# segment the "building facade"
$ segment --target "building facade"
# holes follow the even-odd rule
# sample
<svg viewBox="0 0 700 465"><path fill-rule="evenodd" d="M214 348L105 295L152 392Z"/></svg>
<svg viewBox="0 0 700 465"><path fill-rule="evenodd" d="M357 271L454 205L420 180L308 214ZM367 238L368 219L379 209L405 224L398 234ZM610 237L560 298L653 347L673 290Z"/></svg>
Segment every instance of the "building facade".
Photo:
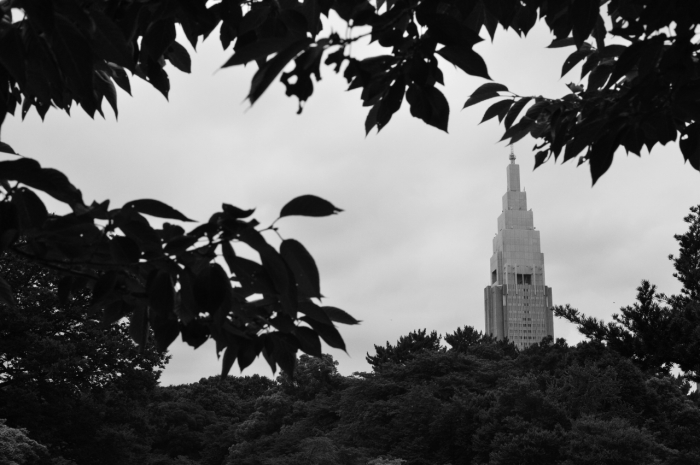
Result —
<svg viewBox="0 0 700 465"><path fill-rule="evenodd" d="M498 219L498 231L493 240L493 254L490 261L490 285L484 289L485 315L485 333L490 334L500 339L507 338L521 349L540 342L546 336L553 336L552 289L546 286L544 255L540 249L540 232L534 229L532 209L528 211L526 193L520 190L519 165L515 163L515 156L511 151L510 162L507 168L507 190L503 198L503 210Z"/></svg>

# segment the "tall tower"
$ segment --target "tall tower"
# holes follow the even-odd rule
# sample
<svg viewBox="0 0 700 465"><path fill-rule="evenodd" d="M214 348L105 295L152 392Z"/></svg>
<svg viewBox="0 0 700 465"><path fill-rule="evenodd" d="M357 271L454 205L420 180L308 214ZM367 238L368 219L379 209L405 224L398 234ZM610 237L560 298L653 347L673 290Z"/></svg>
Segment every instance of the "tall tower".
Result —
<svg viewBox="0 0 700 465"><path fill-rule="evenodd" d="M534 227L532 210L527 209L526 193L520 191L520 173L511 147L510 162L507 168L507 191L503 197L503 210L498 219L498 232L493 240L493 254L490 261L490 285L484 289L485 307L485 333L495 336L499 339L507 338L515 343L518 348L522 349L539 342L547 335L553 336L552 291L545 283L544 255L540 250L540 233Z"/></svg>

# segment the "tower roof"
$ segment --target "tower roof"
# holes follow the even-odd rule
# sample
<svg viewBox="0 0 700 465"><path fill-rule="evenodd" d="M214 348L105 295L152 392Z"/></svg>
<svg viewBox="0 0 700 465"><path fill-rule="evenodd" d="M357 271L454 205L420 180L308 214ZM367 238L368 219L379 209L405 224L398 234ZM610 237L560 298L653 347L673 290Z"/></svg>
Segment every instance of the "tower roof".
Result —
<svg viewBox="0 0 700 465"><path fill-rule="evenodd" d="M515 162L515 157L512 145L511 146L511 150L509 158L510 162L507 168L507 190L511 192L515 191L516 192L520 192L520 185L519 166Z"/></svg>

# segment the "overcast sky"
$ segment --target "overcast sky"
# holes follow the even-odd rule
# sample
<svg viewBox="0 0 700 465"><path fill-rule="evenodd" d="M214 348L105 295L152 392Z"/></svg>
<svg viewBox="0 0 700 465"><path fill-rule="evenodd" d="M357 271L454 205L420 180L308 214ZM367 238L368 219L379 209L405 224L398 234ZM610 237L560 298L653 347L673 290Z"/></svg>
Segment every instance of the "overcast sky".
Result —
<svg viewBox="0 0 700 465"><path fill-rule="evenodd" d="M92 120L76 108L71 117L52 110L43 123L33 110L24 121L9 117L3 127L3 140L25 155L64 172L83 192L86 201L110 199L113 208L138 198L156 198L203 222L225 202L244 208L257 207L256 217L264 226L274 220L285 202L301 194L316 194L346 211L329 218L287 217L278 223L282 236L302 241L318 262L325 304L342 308L363 322L357 327L340 326L349 354L325 347L336 359L343 374L370 370L363 357L374 348L420 327L446 334L466 324L484 330L483 288L489 283L489 259L505 187L509 148L498 142L504 129L493 121L478 126L488 102L460 112L469 94L485 80L469 77L443 62L447 95L452 111L448 135L410 116L406 102L381 134L364 135L365 112L357 91L346 92L347 84L328 68L322 69L323 79L301 116L296 115L296 101L285 96L283 85L275 83L251 109L245 100L254 66L215 71L227 57L213 35L193 56L193 73L187 76L171 67L171 101L137 78L132 79L133 98L121 92L119 121L106 107L106 119ZM640 158L619 152L610 170L592 189L588 166L548 164L533 172L533 139L524 139L514 147L544 253L547 282L553 289L554 304L570 304L588 314L607 320L622 306L632 303L641 279L649 279L667 294L680 290L667 254L678 252L673 234L685 231L683 220L690 206L700 203L700 174L685 163L676 144L658 148ZM571 49L544 49L552 38L540 27L524 40L500 30L494 44L487 40L476 47L486 60L491 77L521 95L561 96L567 92L565 84L577 80L580 68L559 80L562 63ZM179 340L170 347L173 358L162 376L163 384L193 382L221 371L211 342L194 351ZM582 339L571 325L555 318L555 335L574 343ZM272 375L267 364L261 359L243 373Z"/></svg>

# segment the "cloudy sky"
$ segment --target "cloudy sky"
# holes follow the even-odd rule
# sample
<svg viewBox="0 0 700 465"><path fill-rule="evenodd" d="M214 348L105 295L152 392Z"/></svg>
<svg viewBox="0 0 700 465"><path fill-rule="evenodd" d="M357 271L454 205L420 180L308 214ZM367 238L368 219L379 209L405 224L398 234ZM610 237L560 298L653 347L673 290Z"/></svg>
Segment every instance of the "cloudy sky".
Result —
<svg viewBox="0 0 700 465"><path fill-rule="evenodd" d="M71 118L54 110L43 123L33 111L24 122L10 117L3 126L3 140L24 155L65 172L82 191L87 201L110 199L114 208L138 198L156 198L203 222L225 202L244 208L257 207L256 218L265 226L275 219L284 203L301 194L316 194L346 211L329 218L289 217L278 222L283 237L301 240L316 258L326 304L345 309L363 322L360 326L340 328L349 353L326 348L339 362L342 374L369 370L364 358L374 347L423 327L444 334L464 325L484 329L483 288L489 281L489 257L505 187L509 148L498 142L504 129L492 121L478 126L487 103L460 112L469 94L485 80L464 75L443 62L447 95L452 111L448 135L410 117L406 103L381 133L364 136L365 112L357 91L346 92L346 83L328 68L301 116L296 115L296 101L284 96L283 86L277 82L251 109L245 100L254 67L217 70L227 57L212 36L193 57L193 73L187 76L172 68L170 102L147 84L133 78L133 98L121 93L118 123L108 109L106 119L92 120L76 109ZM607 320L623 305L631 304L641 279L649 279L669 294L680 290L667 255L678 250L672 235L686 230L682 220L690 206L700 203L700 174L685 164L676 145L663 146L640 158L618 153L610 171L592 189L588 166L548 164L533 172L533 139L524 139L515 146L522 179L542 241L547 279L557 305L568 303L588 314ZM495 42L486 41L476 46L486 59L492 78L521 95L560 96L567 92L565 84L578 79L579 67L562 80L558 73L569 49L545 50L550 39L545 29L536 29L526 40L500 30ZM192 382L221 372L212 343L195 350L178 341L170 348L173 358L162 377L163 384ZM555 335L574 343L581 339L573 326L555 319ZM268 365L261 359L243 373L271 375Z"/></svg>

